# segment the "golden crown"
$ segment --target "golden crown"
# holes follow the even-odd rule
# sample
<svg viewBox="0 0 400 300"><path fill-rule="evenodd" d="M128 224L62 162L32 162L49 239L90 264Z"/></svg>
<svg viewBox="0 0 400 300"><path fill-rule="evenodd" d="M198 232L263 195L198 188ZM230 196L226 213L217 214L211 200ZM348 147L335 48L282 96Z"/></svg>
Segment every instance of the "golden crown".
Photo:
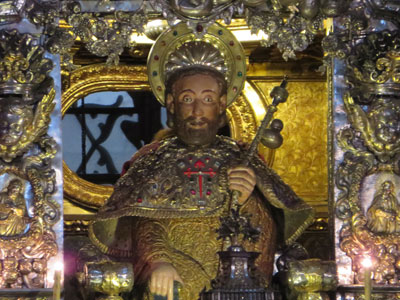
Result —
<svg viewBox="0 0 400 300"><path fill-rule="evenodd" d="M375 96L381 96L400 97L400 51L397 46L400 45L400 32L381 31L383 32L373 33L369 35L359 44L353 50L347 61L347 70L348 81L354 86L352 90L352 96L360 102L370 102Z"/></svg>
<svg viewBox="0 0 400 300"><path fill-rule="evenodd" d="M52 81L47 74L52 70L53 65L50 59L45 58L44 53L44 48L38 45L38 40L29 34L22 34L15 30L10 31L4 30L0 30L0 88L1 94L12 94L23 95L26 101L35 101L36 95L41 100L43 93L38 93L38 89L45 90L44 93L48 92L52 85Z"/></svg>

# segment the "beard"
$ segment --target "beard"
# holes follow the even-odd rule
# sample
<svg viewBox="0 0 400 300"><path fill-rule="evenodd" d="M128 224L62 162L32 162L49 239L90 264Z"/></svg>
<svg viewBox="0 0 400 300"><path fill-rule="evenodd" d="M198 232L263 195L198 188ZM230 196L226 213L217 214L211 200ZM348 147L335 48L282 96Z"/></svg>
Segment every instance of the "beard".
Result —
<svg viewBox="0 0 400 300"><path fill-rule="evenodd" d="M221 116L219 116L213 120L204 117L198 118L192 116L185 119L182 119L175 115L174 120L174 128L177 135L179 139L188 145L200 146L207 145L211 144L215 139L220 126L221 120Z"/></svg>

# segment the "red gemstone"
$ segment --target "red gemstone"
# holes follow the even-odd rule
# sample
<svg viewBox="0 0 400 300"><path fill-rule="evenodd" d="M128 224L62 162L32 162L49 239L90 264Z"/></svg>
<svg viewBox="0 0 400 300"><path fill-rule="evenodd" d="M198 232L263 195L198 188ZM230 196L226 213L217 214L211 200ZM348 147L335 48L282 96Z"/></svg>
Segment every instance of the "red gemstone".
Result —
<svg viewBox="0 0 400 300"><path fill-rule="evenodd" d="M143 199L142 201L142 198L137 198L137 202L140 203L142 203Z"/></svg>
<svg viewBox="0 0 400 300"><path fill-rule="evenodd" d="M212 191L211 193L211 190L207 190L206 194L209 195L211 195Z"/></svg>
<svg viewBox="0 0 400 300"><path fill-rule="evenodd" d="M231 40L229 43L230 46L233 46L234 44L233 40L232 42Z"/></svg>
<svg viewBox="0 0 400 300"><path fill-rule="evenodd" d="M190 191L192 195L195 195L196 193L196 191L192 189L191 191Z"/></svg>
<svg viewBox="0 0 400 300"><path fill-rule="evenodd" d="M165 41L161 41L161 45L164 46L166 45L166 42Z"/></svg>
<svg viewBox="0 0 400 300"><path fill-rule="evenodd" d="M157 62L159 60L159 56L157 55L155 55L154 58Z"/></svg>
<svg viewBox="0 0 400 300"><path fill-rule="evenodd" d="M158 86L157 89L158 91L162 91L162 87L160 86Z"/></svg>
<svg viewBox="0 0 400 300"><path fill-rule="evenodd" d="M200 24L199 23L196 27L197 32L202 32L203 30L203 26Z"/></svg>
<svg viewBox="0 0 400 300"><path fill-rule="evenodd" d="M233 91L236 92L237 92L237 87L233 87Z"/></svg>
<svg viewBox="0 0 400 300"><path fill-rule="evenodd" d="M200 169L204 167L205 167L204 161L203 163L201 160L199 160L193 165L197 168Z"/></svg>

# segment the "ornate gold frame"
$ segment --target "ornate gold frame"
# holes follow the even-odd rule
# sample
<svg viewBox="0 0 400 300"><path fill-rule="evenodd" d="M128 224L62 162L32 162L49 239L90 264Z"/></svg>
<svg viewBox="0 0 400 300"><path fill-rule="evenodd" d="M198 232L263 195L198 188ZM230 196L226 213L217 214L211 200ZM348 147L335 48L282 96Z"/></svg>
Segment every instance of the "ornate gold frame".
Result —
<svg viewBox="0 0 400 300"><path fill-rule="evenodd" d="M70 73L69 88L63 93L62 100L62 116L74 102L91 93L103 91L108 91L151 90L148 81L146 66L130 66L126 65L116 66L108 66L101 64L82 67ZM252 140L261 121L260 116L265 115L266 101L262 93L250 83L246 82L245 88L243 94L227 109L227 114L233 138L248 143ZM75 173L63 162L64 182L64 196L69 200L83 206L96 209L102 205L112 193L113 187L94 184L81 178ZM261 146L260 151L268 165L272 164L274 152Z"/></svg>

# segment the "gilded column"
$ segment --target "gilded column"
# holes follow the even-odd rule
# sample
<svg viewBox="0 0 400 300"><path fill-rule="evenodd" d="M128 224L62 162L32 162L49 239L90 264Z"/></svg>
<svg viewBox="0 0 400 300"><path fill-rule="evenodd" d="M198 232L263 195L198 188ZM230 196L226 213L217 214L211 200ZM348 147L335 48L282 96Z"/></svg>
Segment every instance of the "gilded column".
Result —
<svg viewBox="0 0 400 300"><path fill-rule="evenodd" d="M353 290L349 297L359 298L359 294L353 289L358 285L363 285L367 281L364 276L367 266L363 263L368 259L372 260L372 284L389 287L399 283L400 253L400 205L398 199L400 184L399 160L400 146L400 96L399 68L400 54L398 47L400 40L399 22L393 18L393 8L389 5L382 7L373 1L363 3L355 1L348 15L335 19L334 32L324 40L323 45L329 58L336 57L333 61L332 78L333 88L331 92L332 118L331 126L332 134L331 157L333 166L331 170L332 190L332 214L334 218L335 251L339 282L344 292ZM396 296L385 295L385 299L391 299Z"/></svg>
<svg viewBox="0 0 400 300"><path fill-rule="evenodd" d="M43 46L44 22L57 24L52 12L56 8L46 3L40 5L34 1L28 5L27 1L1 1L0 6L0 221L0 297L6 295L11 298L11 290L20 289L14 297L28 296L30 290L39 290L38 296L50 296L54 280L54 273L56 269L62 270L63 227L62 216L62 192L60 112L61 106L61 87L59 58L47 53Z"/></svg>

